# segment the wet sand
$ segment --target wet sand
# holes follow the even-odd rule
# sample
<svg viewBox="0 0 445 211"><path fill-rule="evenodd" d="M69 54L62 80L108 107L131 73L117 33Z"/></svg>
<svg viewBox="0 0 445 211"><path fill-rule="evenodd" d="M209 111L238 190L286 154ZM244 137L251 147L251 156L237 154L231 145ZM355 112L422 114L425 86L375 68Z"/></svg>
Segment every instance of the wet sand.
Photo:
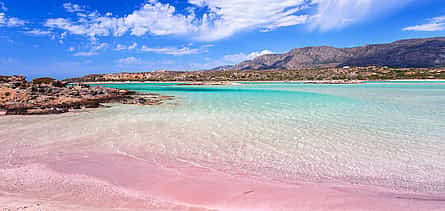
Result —
<svg viewBox="0 0 445 211"><path fill-rule="evenodd" d="M4 209L18 210L22 207L28 207L24 210L33 210L39 208L62 210L105 210L109 209L124 210L389 210L445 210L445 196L399 192L367 186L353 185L307 183L299 182L289 183L260 178L251 175L220 172L212 169L203 168L189 163L164 159L162 155L148 155L142 158L117 153L87 152L83 153L47 155L37 158L24 158L10 162L9 166L2 166L0 173L0 202Z"/></svg>

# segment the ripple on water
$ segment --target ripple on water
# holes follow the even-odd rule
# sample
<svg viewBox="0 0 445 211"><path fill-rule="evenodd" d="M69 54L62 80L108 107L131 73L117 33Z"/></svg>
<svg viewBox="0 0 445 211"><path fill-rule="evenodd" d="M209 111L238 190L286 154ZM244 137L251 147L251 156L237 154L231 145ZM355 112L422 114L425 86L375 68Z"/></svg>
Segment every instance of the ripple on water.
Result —
<svg viewBox="0 0 445 211"><path fill-rule="evenodd" d="M163 87L151 85L128 85L130 89L178 96L179 105L173 106L144 107L120 105L92 112L65 116L14 118L0 121L2 137L0 155L11 154L11 149L15 150L14 155L20 154L26 158L42 155L43 151L51 149L60 153L106 151L144 160L155 154L199 168L228 175L245 175L292 184L300 181L329 183L370 185L420 193L445 193L445 112L439 109L440 105L445 105L445 94L435 84L422 87L398 85L397 89L377 85L355 86L312 86L297 84L277 85L249 85L237 87ZM109 85L123 88L127 85ZM158 160L149 161L163 165Z"/></svg>

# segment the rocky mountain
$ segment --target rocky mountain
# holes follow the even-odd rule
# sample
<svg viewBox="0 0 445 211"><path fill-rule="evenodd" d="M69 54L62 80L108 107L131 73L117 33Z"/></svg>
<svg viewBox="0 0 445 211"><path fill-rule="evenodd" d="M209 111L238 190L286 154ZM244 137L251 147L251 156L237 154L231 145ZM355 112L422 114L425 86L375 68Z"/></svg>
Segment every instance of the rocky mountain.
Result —
<svg viewBox="0 0 445 211"><path fill-rule="evenodd" d="M252 60L245 61L232 67L231 70L262 70L271 69L292 70L310 68L324 68L350 66L364 67L367 66L385 66L403 68L416 68L445 67L445 37L435 37L437 38L415 39L402 40L386 44L378 44L349 48L336 48L327 46L313 47L297 48L283 54L273 54L260 56Z"/></svg>

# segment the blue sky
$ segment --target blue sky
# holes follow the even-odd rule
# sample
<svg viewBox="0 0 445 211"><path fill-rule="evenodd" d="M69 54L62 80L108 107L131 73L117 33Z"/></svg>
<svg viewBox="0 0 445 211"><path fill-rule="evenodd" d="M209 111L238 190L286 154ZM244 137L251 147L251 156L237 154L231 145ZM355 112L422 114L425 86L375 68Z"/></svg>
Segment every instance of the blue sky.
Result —
<svg viewBox="0 0 445 211"><path fill-rule="evenodd" d="M233 64L267 53L283 53L293 48L309 46L328 45L338 47L348 47L366 44L390 42L398 39L445 36L445 0L125 0L66 0L0 0L0 75L21 74L30 78L44 76L60 78L80 76L91 73L132 72L160 70L202 70L222 65Z"/></svg>

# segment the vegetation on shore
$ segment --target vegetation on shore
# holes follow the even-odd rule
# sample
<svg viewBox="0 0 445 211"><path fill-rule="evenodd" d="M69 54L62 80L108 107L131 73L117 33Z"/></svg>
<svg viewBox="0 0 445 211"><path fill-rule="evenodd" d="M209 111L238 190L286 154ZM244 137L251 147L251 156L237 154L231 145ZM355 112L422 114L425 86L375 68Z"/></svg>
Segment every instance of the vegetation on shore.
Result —
<svg viewBox="0 0 445 211"><path fill-rule="evenodd" d="M445 79L445 68L395 68L385 67L369 66L367 67L353 67L331 68L308 69L294 70L246 70L240 71L236 70L216 71L181 71L160 71L152 72L130 73L97 74L89 75L83 77L67 79L65 81L70 83L81 82L128 81L280 81L303 80L384 80L407 79Z"/></svg>

